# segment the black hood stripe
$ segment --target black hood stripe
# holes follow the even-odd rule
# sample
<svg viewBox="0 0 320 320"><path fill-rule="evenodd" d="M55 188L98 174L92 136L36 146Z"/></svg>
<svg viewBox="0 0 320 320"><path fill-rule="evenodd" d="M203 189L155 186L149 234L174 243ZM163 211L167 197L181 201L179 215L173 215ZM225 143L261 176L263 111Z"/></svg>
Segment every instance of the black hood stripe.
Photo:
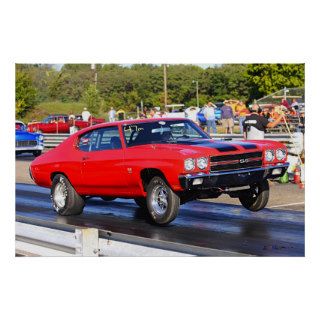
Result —
<svg viewBox="0 0 320 320"><path fill-rule="evenodd" d="M198 140L191 140L179 141L179 144L188 145L193 145L210 148L213 148L221 152L238 151L237 145L238 145L247 150L257 149L257 145L253 143L240 141L224 142L226 141L216 141L204 139L200 139Z"/></svg>
<svg viewBox="0 0 320 320"><path fill-rule="evenodd" d="M256 144L239 141L234 142L238 145L239 145L245 149L249 150L250 149L256 149L257 147L257 145Z"/></svg>
<svg viewBox="0 0 320 320"><path fill-rule="evenodd" d="M230 143L220 142L215 142L208 140L187 140L183 141L179 141L179 144L188 145L194 145L203 147L212 148L216 149L221 152L233 151L237 151L238 149Z"/></svg>

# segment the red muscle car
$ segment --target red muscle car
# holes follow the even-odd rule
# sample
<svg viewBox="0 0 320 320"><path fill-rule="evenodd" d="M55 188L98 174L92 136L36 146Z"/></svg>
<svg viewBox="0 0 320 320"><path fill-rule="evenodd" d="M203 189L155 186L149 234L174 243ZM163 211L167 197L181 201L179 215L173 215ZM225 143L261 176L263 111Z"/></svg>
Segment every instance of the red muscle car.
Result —
<svg viewBox="0 0 320 320"><path fill-rule="evenodd" d="M35 183L44 187L51 188L51 197L54 209L59 215L77 215L82 213L86 197L98 196L107 201L117 198L133 198L137 204L149 212L154 222L158 224L166 224L174 220L178 213L180 204L196 199L209 198L216 198L225 193L238 198L243 206L252 211L257 211L265 207L268 201L269 193L268 179L282 176L288 167L286 147L282 143L271 141L240 141L234 142L214 141L194 123L187 119L160 118L156 119L129 120L118 122L106 123L87 128L75 133L54 149L35 159L30 165L30 174Z"/></svg>
<svg viewBox="0 0 320 320"><path fill-rule="evenodd" d="M40 122L34 122L28 123L27 129L29 132L50 133L70 133L70 128L73 124L72 122L66 114L54 114L47 117ZM93 117L87 121L82 120L82 116L78 114L75 118L74 124L77 130L79 130L99 123L103 123L105 119Z"/></svg>

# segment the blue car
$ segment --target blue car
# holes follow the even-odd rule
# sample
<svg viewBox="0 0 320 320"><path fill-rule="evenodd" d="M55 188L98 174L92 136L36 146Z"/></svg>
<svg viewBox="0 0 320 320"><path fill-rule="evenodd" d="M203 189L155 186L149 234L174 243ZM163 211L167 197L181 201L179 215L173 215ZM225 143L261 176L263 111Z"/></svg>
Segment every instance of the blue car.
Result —
<svg viewBox="0 0 320 320"><path fill-rule="evenodd" d="M197 117L197 118L201 127L205 127L206 125L206 120L203 113L204 109L204 107L198 112ZM215 108L215 117L217 124L221 119L221 108L223 105L223 103L216 103L217 108Z"/></svg>
<svg viewBox="0 0 320 320"><path fill-rule="evenodd" d="M24 123L20 121L16 121L15 123L16 133L16 155L24 153L32 153L35 157L39 156L42 152L44 148L43 141L43 135L38 133L31 133L26 131L26 127Z"/></svg>

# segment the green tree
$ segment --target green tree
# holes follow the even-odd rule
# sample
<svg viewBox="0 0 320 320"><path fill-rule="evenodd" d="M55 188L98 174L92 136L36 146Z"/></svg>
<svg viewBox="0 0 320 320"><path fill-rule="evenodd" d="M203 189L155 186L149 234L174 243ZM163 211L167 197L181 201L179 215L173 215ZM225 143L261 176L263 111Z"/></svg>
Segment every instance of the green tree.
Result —
<svg viewBox="0 0 320 320"><path fill-rule="evenodd" d="M282 89L285 87L304 87L305 75L304 68L304 64L248 64L246 75L248 79L251 88L250 93L250 99L256 99L261 97L272 93Z"/></svg>
<svg viewBox="0 0 320 320"><path fill-rule="evenodd" d="M16 70L16 93L15 97L16 105L16 116L18 117L22 117L35 106L37 93L36 89L33 87L31 78L30 77L25 71L22 71Z"/></svg>
<svg viewBox="0 0 320 320"><path fill-rule="evenodd" d="M101 99L98 91L95 86L96 85L90 84L87 89L84 93L83 95L83 99L86 104L88 108L88 109L92 114L97 115L99 111L101 103Z"/></svg>

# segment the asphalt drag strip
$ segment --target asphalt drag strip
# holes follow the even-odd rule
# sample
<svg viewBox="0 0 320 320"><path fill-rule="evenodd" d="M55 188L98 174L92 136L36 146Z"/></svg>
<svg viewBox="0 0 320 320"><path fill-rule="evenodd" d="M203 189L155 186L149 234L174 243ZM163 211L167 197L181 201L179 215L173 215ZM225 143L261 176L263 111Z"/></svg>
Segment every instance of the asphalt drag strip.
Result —
<svg viewBox="0 0 320 320"><path fill-rule="evenodd" d="M304 256L304 240L305 236L304 217L304 211L284 210L280 208L266 208L256 213L251 212L238 205L199 201L193 201L181 206L178 217L169 226L158 226L153 224L146 213L136 205L132 199L117 199L110 202L106 202L99 198L92 198L88 199L82 215L65 217L59 216L53 211L49 195L51 190L32 185L16 183L16 216L30 217L72 225L85 227L89 227L148 238L228 251L260 256Z"/></svg>

